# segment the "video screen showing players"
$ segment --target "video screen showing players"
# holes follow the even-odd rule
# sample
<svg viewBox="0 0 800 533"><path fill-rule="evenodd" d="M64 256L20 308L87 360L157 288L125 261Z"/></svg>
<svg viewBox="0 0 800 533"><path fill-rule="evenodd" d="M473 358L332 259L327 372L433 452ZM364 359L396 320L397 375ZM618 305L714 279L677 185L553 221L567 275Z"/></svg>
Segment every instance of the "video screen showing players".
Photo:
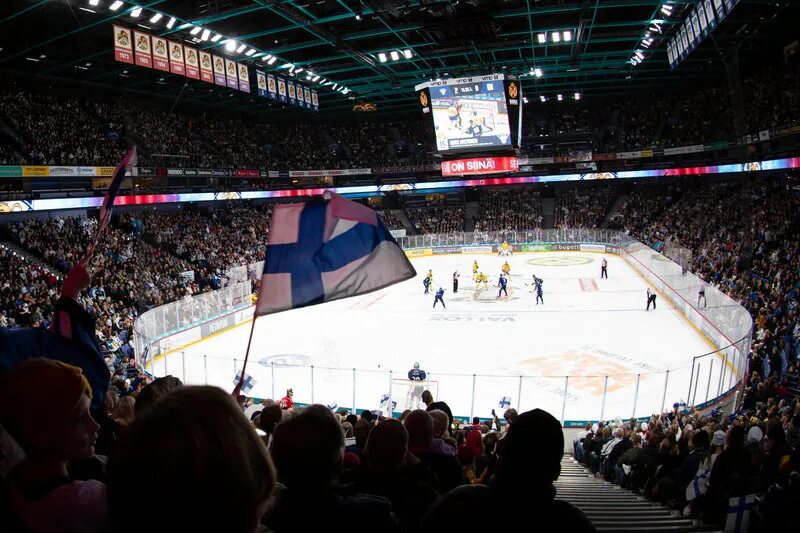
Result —
<svg viewBox="0 0 800 533"><path fill-rule="evenodd" d="M431 100L437 150L441 152L455 150L492 147L507 147L511 145L511 139L508 114L505 100L503 82L499 80L481 81L430 88Z"/></svg>

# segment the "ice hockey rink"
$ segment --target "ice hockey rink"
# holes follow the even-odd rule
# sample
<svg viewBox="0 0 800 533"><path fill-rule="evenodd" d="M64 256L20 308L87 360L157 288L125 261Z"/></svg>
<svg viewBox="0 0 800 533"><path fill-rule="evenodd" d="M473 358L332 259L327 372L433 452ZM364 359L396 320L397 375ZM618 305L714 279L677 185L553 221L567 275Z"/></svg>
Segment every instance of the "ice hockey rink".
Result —
<svg viewBox="0 0 800 533"><path fill-rule="evenodd" d="M434 395L449 404L455 416L489 417L492 410L510 406L520 409L543 408L568 422L648 415L688 397L692 358L715 350L714 346L660 295L655 310L645 311L647 282L617 255L587 252L547 252L514 255L508 259L490 255L441 255L412 260L418 274L415 278L371 294L258 318L247 373L252 379L251 397L281 397L292 387L295 402L371 410L386 408L389 395L397 412L407 407L409 385L403 380L416 361L427 372ZM251 324L246 322L190 345L175 348L153 362L154 373L182 376L187 383L207 383L231 389L236 372L241 369ZM698 398L716 394L724 359L714 354L715 363L701 369ZM506 259L512 268L507 297L498 297L497 278ZM473 259L490 279L489 289L477 291L471 275ZM543 280L544 305L536 305L530 285L534 274ZM447 308L432 308L435 288L444 287ZM432 293L425 295L422 280L430 268L434 281ZM601 260L608 260L608 279L600 279ZM452 274L461 273L458 293L452 291Z"/></svg>

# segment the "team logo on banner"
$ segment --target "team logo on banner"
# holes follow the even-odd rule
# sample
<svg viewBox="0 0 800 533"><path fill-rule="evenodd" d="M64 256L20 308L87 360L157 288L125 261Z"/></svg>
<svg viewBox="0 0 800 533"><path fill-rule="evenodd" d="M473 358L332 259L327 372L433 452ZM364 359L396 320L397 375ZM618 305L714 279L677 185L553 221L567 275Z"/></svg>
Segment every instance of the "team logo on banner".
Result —
<svg viewBox="0 0 800 533"><path fill-rule="evenodd" d="M226 86L225 68L224 59L218 56L213 56L213 62L214 80L215 84L222 86Z"/></svg>
<svg viewBox="0 0 800 533"><path fill-rule="evenodd" d="M508 90L509 98L514 99L518 98L519 92L518 87L516 83L512 81L513 82L510 82L508 86Z"/></svg>
<svg viewBox="0 0 800 533"><path fill-rule="evenodd" d="M239 88L241 91L249 93L250 92L249 75L248 69L246 65L241 63L237 63L239 84Z"/></svg>
<svg viewBox="0 0 800 533"><path fill-rule="evenodd" d="M135 56L135 64L143 67L152 68L151 41L150 35L136 31L134 31L135 50L134 48Z"/></svg>
<svg viewBox="0 0 800 533"><path fill-rule="evenodd" d="M288 81L288 95L291 103L295 103L296 98L296 94L295 87L294 83L290 81L289 83Z"/></svg>
<svg viewBox="0 0 800 533"><path fill-rule="evenodd" d="M419 95L419 100L422 107L427 107L429 103L428 97L426 93L422 90Z"/></svg>
<svg viewBox="0 0 800 533"><path fill-rule="evenodd" d="M226 59L225 60L225 64L227 84L228 88L238 89L237 72L236 62Z"/></svg>
<svg viewBox="0 0 800 533"><path fill-rule="evenodd" d="M286 83L284 79L278 76L277 81L278 93L280 101L285 103L287 100L287 94Z"/></svg>
<svg viewBox="0 0 800 533"><path fill-rule="evenodd" d="M169 58L170 72L174 74L185 75L184 56L183 45L173 41L168 41Z"/></svg>
<svg viewBox="0 0 800 533"><path fill-rule="evenodd" d="M197 50L189 47L185 47L186 71L186 76L193 79L200 79L199 64L199 58Z"/></svg>
<svg viewBox="0 0 800 533"><path fill-rule="evenodd" d="M169 72L169 64L168 45L166 40L160 37L152 36L152 42L153 60L154 68L162 71Z"/></svg>
<svg viewBox="0 0 800 533"><path fill-rule="evenodd" d="M311 93L309 88L305 87L304 88L304 96L306 103L307 108L311 108L312 101L311 98Z"/></svg>
<svg viewBox="0 0 800 533"><path fill-rule="evenodd" d="M212 58L211 54L201 51L199 53L200 60L199 62L201 79L209 83L213 83L213 73Z"/></svg>
<svg viewBox="0 0 800 533"><path fill-rule="evenodd" d="M114 36L115 59L118 61L133 64L134 60L132 52L132 37L130 29L118 26L113 26Z"/></svg>
<svg viewBox="0 0 800 533"><path fill-rule="evenodd" d="M257 92L259 96L268 97L266 87L267 87L266 76L263 71L257 70L256 69L257 87Z"/></svg>

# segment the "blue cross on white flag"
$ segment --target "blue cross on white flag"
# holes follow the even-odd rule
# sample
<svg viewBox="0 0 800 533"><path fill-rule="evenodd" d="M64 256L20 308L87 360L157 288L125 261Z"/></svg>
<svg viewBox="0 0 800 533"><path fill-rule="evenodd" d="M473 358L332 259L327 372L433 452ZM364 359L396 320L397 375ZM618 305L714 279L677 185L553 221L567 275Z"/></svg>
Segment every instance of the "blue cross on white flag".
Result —
<svg viewBox="0 0 800 533"><path fill-rule="evenodd" d="M502 397L499 403L499 407L502 408L506 408L510 407L511 403L511 397L504 397L506 396Z"/></svg>
<svg viewBox="0 0 800 533"><path fill-rule="evenodd" d="M245 373L241 390L242 393L245 394L252 390L256 382L251 376ZM233 381L234 385L237 385L242 377L242 371L236 373L236 375Z"/></svg>
<svg viewBox="0 0 800 533"><path fill-rule="evenodd" d="M380 407L388 406L389 397L388 393L381 396ZM393 412L396 408L397 404L396 400L391 402L391 408Z"/></svg>

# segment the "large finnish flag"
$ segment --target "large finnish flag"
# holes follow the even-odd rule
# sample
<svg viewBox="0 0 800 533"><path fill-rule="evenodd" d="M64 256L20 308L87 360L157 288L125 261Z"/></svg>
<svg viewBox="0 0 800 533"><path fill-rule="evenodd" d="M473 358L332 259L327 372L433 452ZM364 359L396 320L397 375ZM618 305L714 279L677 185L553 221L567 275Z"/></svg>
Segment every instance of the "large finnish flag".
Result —
<svg viewBox="0 0 800 533"><path fill-rule="evenodd" d="M255 316L259 316L372 292L415 276L416 272L404 253L373 210L327 191L323 198L300 204L277 205L273 211L260 294L256 306Z"/></svg>

